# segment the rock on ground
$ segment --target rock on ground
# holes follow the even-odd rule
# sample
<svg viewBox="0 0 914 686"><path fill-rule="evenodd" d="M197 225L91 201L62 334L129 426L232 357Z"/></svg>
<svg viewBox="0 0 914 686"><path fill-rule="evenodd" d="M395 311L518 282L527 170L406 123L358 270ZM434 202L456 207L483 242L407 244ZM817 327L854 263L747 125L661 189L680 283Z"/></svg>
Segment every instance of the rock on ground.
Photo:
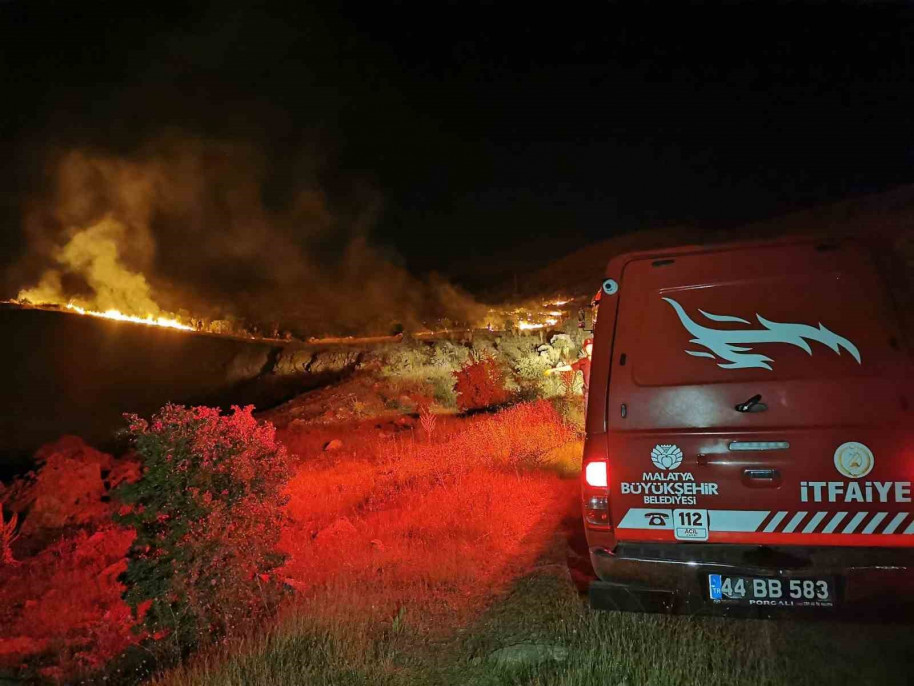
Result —
<svg viewBox="0 0 914 686"><path fill-rule="evenodd" d="M567 657L568 651L563 647L545 644L526 643L503 647L489 654L487 660L501 667L516 667L542 663L550 661L564 661Z"/></svg>
<svg viewBox="0 0 914 686"><path fill-rule="evenodd" d="M357 531L355 527L349 519L345 517L341 517L323 529L318 532L315 538L319 540L324 540L343 535L353 534Z"/></svg>
<svg viewBox="0 0 914 686"><path fill-rule="evenodd" d="M132 459L116 460L110 455L96 450L76 436L65 436L42 447L35 454L36 470L14 484L7 495L6 504L9 509L24 516L23 534L45 529L54 529L100 521L110 513L112 507L109 496L110 489L124 481L135 481L140 475L140 465Z"/></svg>

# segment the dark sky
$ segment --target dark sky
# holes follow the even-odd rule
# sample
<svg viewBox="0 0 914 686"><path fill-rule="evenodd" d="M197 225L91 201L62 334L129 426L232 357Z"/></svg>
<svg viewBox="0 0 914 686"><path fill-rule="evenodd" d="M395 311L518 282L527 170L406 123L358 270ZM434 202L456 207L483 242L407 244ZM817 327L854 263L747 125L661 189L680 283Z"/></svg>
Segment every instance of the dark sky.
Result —
<svg viewBox="0 0 914 686"><path fill-rule="evenodd" d="M0 115L0 247L10 257L23 249L20 224L23 202L42 185L41 167L49 149L89 146L128 156L142 141L174 128L194 135L245 140L262 149L268 162L265 202L282 206L302 173L314 173L340 205L368 189L381 200L373 240L414 271L443 270L469 286L544 254L559 254L622 231L680 223L729 225L808 205L914 181L911 48L914 11L902 5L856 3L695 5L671 11L672 4L533 3L205 3L7 2L0 3L0 68L3 76Z"/></svg>

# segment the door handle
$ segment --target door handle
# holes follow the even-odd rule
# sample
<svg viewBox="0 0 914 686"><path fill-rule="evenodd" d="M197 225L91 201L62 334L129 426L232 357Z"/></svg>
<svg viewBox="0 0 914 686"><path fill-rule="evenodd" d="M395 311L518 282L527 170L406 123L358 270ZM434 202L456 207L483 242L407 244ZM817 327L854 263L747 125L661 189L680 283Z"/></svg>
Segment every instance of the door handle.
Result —
<svg viewBox="0 0 914 686"><path fill-rule="evenodd" d="M779 487L781 484L781 478L780 473L777 469L763 468L750 468L743 471L743 481L746 486L755 488L764 487Z"/></svg>
<svg viewBox="0 0 914 686"><path fill-rule="evenodd" d="M756 394L744 402L737 404L734 409L738 412L743 413L754 413L766 411L768 407L764 402L763 404L761 394Z"/></svg>

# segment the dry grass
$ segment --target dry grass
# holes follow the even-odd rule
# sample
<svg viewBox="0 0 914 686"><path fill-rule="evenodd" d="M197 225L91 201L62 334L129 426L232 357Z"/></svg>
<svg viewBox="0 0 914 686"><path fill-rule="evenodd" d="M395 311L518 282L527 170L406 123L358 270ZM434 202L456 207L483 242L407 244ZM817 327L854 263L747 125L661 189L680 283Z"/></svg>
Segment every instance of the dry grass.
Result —
<svg viewBox="0 0 914 686"><path fill-rule="evenodd" d="M412 604L437 601L445 588L464 596L491 580L506 563L520 554L519 545L542 518L557 490L555 474L530 470L549 450L566 442L571 435L548 403L523 404L497 415L482 415L464 421L463 431L443 431L427 439L412 432L376 442L368 459L352 459L301 468L290 486L289 513L292 521L283 534L283 549L291 556L282 571L291 585L305 593L318 586L370 584L378 602L390 607L407 601Z"/></svg>
<svg viewBox="0 0 914 686"><path fill-rule="evenodd" d="M568 544L579 524L577 481L559 477L580 472L580 444L568 440L572 433L548 406L536 404L467 419L440 417L430 441L423 430L382 440L348 436L347 445L361 446L360 454L321 456L301 469L292 488L291 509L298 521L286 530L285 544L292 556L284 571L300 591L272 630L199 657L156 683L172 685L374 684L556 684L586 686L609 684L907 684L912 633L908 628L636 615L592 612L568 578ZM505 666L491 660L496 651L519 643L564 651L564 660Z"/></svg>
<svg viewBox="0 0 914 686"><path fill-rule="evenodd" d="M467 684L516 684L576 686L601 686L605 684L624 684L728 686L735 684L756 686L844 684L910 684L910 648L913 636L911 627L780 620L746 620L704 617L650 615L591 611L565 578L539 570L517 580L510 594L481 617L453 649L454 657L448 668L428 680L438 683ZM500 647L520 643L561 647L566 659L499 669L484 658Z"/></svg>
<svg viewBox="0 0 914 686"><path fill-rule="evenodd" d="M346 438L348 446L360 445L364 454L316 455L314 462L305 462L290 485L289 522L281 543L290 558L281 571L297 596L274 629L260 637L202 657L165 678L165 683L386 683L401 673L392 644L427 647L447 639L454 627L470 620L538 558L560 524L578 487L551 470L537 469L545 457L574 436L550 404L544 402L519 405L498 414L439 422L434 433L406 431L390 439ZM262 657L278 661L265 667Z"/></svg>
<svg viewBox="0 0 914 686"><path fill-rule="evenodd" d="M481 414L463 420L439 414L433 434L415 430L411 424L400 425L399 433L387 433L387 426L377 431L371 423L348 427L333 434L324 429L316 435L310 431L295 435L283 434L282 439L299 457L301 464L289 487L290 502L287 509L294 522L287 533L301 534L305 528L313 534L337 518L356 516L375 509L404 492L427 490L429 485L452 481L474 468L500 471L509 470L518 475L546 459L548 454L573 439L574 435L548 402L536 402L516 406L497 414ZM321 447L333 437L343 437L343 446L339 451L324 452Z"/></svg>

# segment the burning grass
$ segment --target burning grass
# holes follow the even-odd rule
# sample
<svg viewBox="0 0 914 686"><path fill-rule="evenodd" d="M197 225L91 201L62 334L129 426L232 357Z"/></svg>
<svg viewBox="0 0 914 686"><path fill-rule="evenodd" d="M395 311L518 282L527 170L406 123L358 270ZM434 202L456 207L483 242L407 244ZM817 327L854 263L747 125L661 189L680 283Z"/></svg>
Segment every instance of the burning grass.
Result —
<svg viewBox="0 0 914 686"><path fill-rule="evenodd" d="M142 317L126 314L115 309L110 309L103 311L88 310L72 304L67 304L66 309L80 314L109 319L117 321L123 321L152 326L156 326L191 331L196 330L190 326L182 323L176 319L162 316L154 316L150 314Z"/></svg>

